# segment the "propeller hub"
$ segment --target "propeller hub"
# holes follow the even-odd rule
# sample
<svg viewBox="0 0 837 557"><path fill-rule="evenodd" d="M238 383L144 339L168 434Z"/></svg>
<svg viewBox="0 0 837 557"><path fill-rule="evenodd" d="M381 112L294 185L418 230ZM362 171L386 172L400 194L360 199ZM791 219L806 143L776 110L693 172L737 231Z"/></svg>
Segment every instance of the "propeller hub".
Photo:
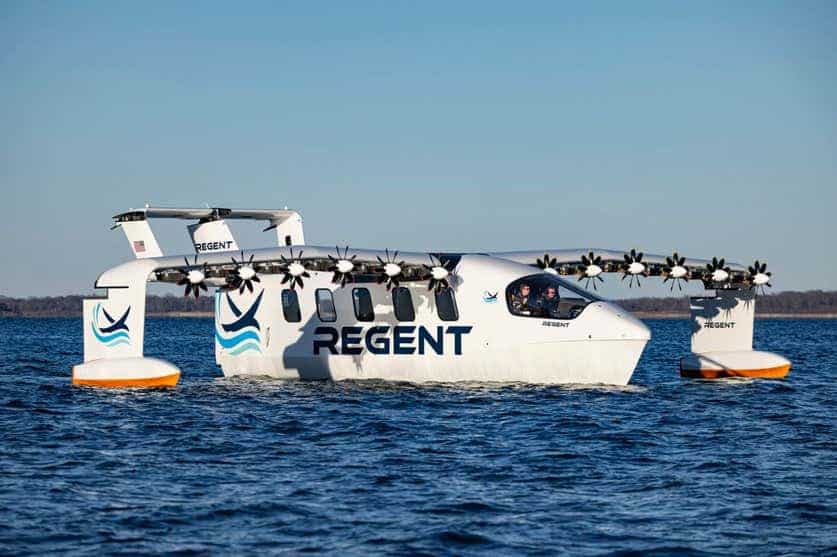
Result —
<svg viewBox="0 0 837 557"><path fill-rule="evenodd" d="M255 270L249 265L246 265L239 268L237 272L240 279L245 280L251 280L256 274Z"/></svg>
<svg viewBox="0 0 837 557"><path fill-rule="evenodd" d="M204 282L205 276L203 272L198 270L190 270L187 275L187 279L189 283L194 285Z"/></svg>
<svg viewBox="0 0 837 557"><path fill-rule="evenodd" d="M644 272L646 268L644 264L636 261L634 261L628 265L627 270L628 274L632 275L636 275L640 274Z"/></svg>
<svg viewBox="0 0 837 557"><path fill-rule="evenodd" d="M341 259L337 261L336 266L337 271L343 274L350 273L354 268L354 263L347 259Z"/></svg>
<svg viewBox="0 0 837 557"><path fill-rule="evenodd" d="M757 286L761 286L766 284L769 282L771 277L764 273L757 273L753 278L753 283Z"/></svg>
<svg viewBox="0 0 837 557"><path fill-rule="evenodd" d="M291 276L295 277L299 277L305 273L305 268L302 264L297 262L292 262L288 267L288 272Z"/></svg>
<svg viewBox="0 0 837 557"><path fill-rule="evenodd" d="M729 278L729 274L726 270L722 269L715 269L712 274L712 280L715 282L724 282Z"/></svg>
<svg viewBox="0 0 837 557"><path fill-rule="evenodd" d="M439 266L434 266L431 270L432 277L436 280L441 280L447 278L449 274L448 270L443 267Z"/></svg>
<svg viewBox="0 0 837 557"><path fill-rule="evenodd" d="M593 278L601 274L603 270L600 266L595 264L592 264L587 266L585 270L585 275L590 278Z"/></svg>
<svg viewBox="0 0 837 557"><path fill-rule="evenodd" d="M398 276L401 272L401 268L398 264L392 263L387 263L384 267L384 272L387 276L392 277Z"/></svg>
<svg viewBox="0 0 837 557"><path fill-rule="evenodd" d="M671 268L670 277L677 279L684 278L688 274L688 270L683 266L677 265Z"/></svg>
<svg viewBox="0 0 837 557"><path fill-rule="evenodd" d="M543 269L544 272L549 274L556 275L556 276L559 274L557 270L553 267L547 267Z"/></svg>

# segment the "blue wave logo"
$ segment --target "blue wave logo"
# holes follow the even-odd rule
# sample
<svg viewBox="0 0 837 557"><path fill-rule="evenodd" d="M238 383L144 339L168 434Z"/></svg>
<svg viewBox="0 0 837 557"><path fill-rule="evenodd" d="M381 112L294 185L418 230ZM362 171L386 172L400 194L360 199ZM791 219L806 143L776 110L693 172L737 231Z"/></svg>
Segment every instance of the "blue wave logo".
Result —
<svg viewBox="0 0 837 557"><path fill-rule="evenodd" d="M115 346L131 344L129 327L127 326L126 321L131 309L130 305L119 319L114 319L100 303L97 303L94 309L93 318L91 322L91 329L96 339L101 343L110 348ZM107 325L103 326L100 325L100 315L103 314Z"/></svg>
<svg viewBox="0 0 837 557"><path fill-rule="evenodd" d="M484 291L483 296L483 301L486 303L496 303L497 301L497 297L499 292L496 292L492 293L488 291Z"/></svg>
<svg viewBox="0 0 837 557"><path fill-rule="evenodd" d="M246 312L242 312L232 300L228 292L225 296L230 309L236 318L232 323L226 324L221 323L220 314L220 298L216 303L216 319L215 338L217 343L231 355L236 356L249 351L262 352L261 348L260 325L255 316L261 303L264 291L262 290Z"/></svg>

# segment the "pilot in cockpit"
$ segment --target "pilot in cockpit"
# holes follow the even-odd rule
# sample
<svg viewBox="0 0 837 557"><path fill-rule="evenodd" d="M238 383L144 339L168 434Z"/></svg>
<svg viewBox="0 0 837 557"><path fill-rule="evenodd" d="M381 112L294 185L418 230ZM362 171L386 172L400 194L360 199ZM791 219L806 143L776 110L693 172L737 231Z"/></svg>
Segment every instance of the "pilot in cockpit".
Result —
<svg viewBox="0 0 837 557"><path fill-rule="evenodd" d="M560 300L556 286L549 285L545 289L543 294L537 301L536 307L541 315L545 317L555 318L559 318L559 304Z"/></svg>
<svg viewBox="0 0 837 557"><path fill-rule="evenodd" d="M535 301L532 298L530 285L526 283L521 283L517 292L512 293L511 298L511 306L513 311L518 314L530 315Z"/></svg>

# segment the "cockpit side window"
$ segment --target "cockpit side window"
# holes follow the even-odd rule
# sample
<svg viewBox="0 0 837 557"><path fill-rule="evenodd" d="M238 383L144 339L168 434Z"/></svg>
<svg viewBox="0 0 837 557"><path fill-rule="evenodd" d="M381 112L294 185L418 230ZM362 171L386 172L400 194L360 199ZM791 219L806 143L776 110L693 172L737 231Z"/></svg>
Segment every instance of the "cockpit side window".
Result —
<svg viewBox="0 0 837 557"><path fill-rule="evenodd" d="M599 300L599 298L553 275L542 273L521 278L511 283L506 290L506 298L509 310L512 314L520 316L553 319L572 319L578 316L590 302Z"/></svg>

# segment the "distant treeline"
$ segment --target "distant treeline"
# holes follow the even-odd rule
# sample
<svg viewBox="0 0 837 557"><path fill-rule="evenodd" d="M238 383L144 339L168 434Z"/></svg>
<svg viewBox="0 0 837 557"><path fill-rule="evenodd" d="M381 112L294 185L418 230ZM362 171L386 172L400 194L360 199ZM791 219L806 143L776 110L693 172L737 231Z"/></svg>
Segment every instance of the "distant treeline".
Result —
<svg viewBox="0 0 837 557"><path fill-rule="evenodd" d="M20 316L25 317L75 317L81 315L83 296L75 295L67 296L19 298L0 297L0 317ZM169 314L212 313L214 309L212 296L207 296L197 299L171 295L162 296L150 295L146 298L146 314Z"/></svg>
<svg viewBox="0 0 837 557"><path fill-rule="evenodd" d="M837 315L837 291L826 291L817 290L802 292L786 292L759 296L756 305L756 313L761 314L830 314ZM76 317L81 315L83 296L74 295L70 296L14 298L0 296L0 317ZM172 295L160 296L152 295L147 297L146 310L148 314L176 314L213 313L213 297L207 296L196 299ZM684 297L676 298L636 298L619 300L618 303L630 311L635 312L669 314L688 314L689 306L688 299Z"/></svg>

